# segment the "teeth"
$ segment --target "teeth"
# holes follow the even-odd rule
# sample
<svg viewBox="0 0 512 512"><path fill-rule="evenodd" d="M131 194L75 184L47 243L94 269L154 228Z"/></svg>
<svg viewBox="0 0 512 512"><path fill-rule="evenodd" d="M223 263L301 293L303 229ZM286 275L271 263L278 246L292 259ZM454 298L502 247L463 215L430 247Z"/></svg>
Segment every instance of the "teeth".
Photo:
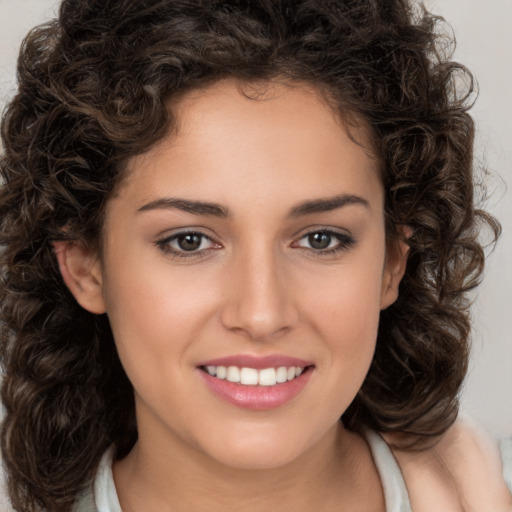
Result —
<svg viewBox="0 0 512 512"><path fill-rule="evenodd" d="M279 367L276 372L276 380L278 383L282 383L287 381L287 368L285 367Z"/></svg>
<svg viewBox="0 0 512 512"><path fill-rule="evenodd" d="M243 367L240 371L240 382L245 385L257 385L258 383L258 372L256 369Z"/></svg>
<svg viewBox="0 0 512 512"><path fill-rule="evenodd" d="M259 370L253 368L245 367L241 368L234 366L227 367L223 366L211 366L209 365L204 368L208 374L219 379L224 379L234 383L239 383L243 385L248 385L273 386L277 384L286 382L300 376L305 369L301 367L289 367L267 368Z"/></svg>
<svg viewBox="0 0 512 512"><path fill-rule="evenodd" d="M262 386L272 386L276 384L276 370L273 368L266 368L268 369L263 369L259 371L259 376L258 383Z"/></svg>
<svg viewBox="0 0 512 512"><path fill-rule="evenodd" d="M240 382L240 371L239 367L231 366L227 368L226 380L230 381L231 382L236 383Z"/></svg>

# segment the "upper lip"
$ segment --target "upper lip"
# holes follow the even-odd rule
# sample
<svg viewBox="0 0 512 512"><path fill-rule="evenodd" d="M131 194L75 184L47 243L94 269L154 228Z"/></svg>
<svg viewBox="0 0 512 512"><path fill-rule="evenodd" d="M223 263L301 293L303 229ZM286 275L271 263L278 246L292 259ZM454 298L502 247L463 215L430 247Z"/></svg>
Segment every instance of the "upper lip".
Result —
<svg viewBox="0 0 512 512"><path fill-rule="evenodd" d="M198 366L228 366L245 367L259 369L285 367L304 367L313 365L312 361L307 361L299 358L278 354L274 354L263 356L258 356L247 354L241 354L239 355L234 355L208 360L200 363Z"/></svg>

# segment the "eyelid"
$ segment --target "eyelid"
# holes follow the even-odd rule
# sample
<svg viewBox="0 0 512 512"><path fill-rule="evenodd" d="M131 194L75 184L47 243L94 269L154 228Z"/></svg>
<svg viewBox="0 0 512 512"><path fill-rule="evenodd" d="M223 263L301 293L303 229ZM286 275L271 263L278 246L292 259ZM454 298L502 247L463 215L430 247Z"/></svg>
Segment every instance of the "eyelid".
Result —
<svg viewBox="0 0 512 512"><path fill-rule="evenodd" d="M327 255L346 250L353 246L356 242L353 236L345 231L331 227L315 226L302 233L300 236L296 237L294 242L292 243L292 247L305 250L321 256L323 255ZM316 233L328 234L340 242L334 247L328 247L324 249L316 249L312 247L305 247L297 244L298 242Z"/></svg>
<svg viewBox="0 0 512 512"><path fill-rule="evenodd" d="M178 229L159 237L154 243L160 250L171 257L178 258L197 258L204 257L213 250L222 249L222 244L216 241L215 237L205 233L203 228L188 227ZM310 228L295 237L290 247L303 250L319 256L326 256L343 251L347 250L357 242L352 235L338 228L319 226L310 227ZM171 243L179 238L190 234L197 235L210 242L209 247L194 249L189 251L171 246ZM323 248L306 247L299 243L308 237L318 233L326 234L333 237L337 242L335 246Z"/></svg>
<svg viewBox="0 0 512 512"><path fill-rule="evenodd" d="M203 256L211 251L222 247L220 243L216 241L214 237L205 233L201 228L182 228L171 233L168 233L160 237L155 241L155 245L163 252L171 257L182 258L190 258ZM188 251L181 249L172 247L170 243L181 237L192 234L200 236L203 240L207 240L211 242L210 247L202 248L195 250Z"/></svg>

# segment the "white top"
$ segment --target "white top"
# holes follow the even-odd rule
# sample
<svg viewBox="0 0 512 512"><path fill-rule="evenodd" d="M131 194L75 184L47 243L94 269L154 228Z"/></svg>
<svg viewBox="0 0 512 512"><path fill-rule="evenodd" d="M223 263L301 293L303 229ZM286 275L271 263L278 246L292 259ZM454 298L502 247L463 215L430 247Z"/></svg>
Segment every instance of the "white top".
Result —
<svg viewBox="0 0 512 512"><path fill-rule="evenodd" d="M366 437L382 483L385 498L386 512L412 512L409 498L405 483L399 466L389 447L379 434L368 430ZM113 448L105 453L100 462L93 485L80 496L72 512L122 512L115 487L112 471ZM500 446L503 465L503 476L512 494L512 437L501 441Z"/></svg>
<svg viewBox="0 0 512 512"><path fill-rule="evenodd" d="M503 466L503 474L505 482L508 487L510 492L512 493L512 437L504 439L500 442L500 447L501 455Z"/></svg>

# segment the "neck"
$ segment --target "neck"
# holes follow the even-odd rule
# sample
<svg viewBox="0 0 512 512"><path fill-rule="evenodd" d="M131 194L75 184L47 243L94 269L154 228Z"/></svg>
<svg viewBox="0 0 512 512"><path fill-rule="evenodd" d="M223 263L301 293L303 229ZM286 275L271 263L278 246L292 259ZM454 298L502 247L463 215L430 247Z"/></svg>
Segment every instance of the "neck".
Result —
<svg viewBox="0 0 512 512"><path fill-rule="evenodd" d="M167 447L157 445L143 435L127 457L114 465L114 476L122 509L126 512L141 510L165 512L216 510L243 510L253 512L261 512L278 507L288 510L339 510L361 505L361 499L368 502L367 510L383 510L383 500L379 480L365 442L358 436L345 430L340 423L325 435L321 440L295 460L282 466L269 469L242 469L229 467L220 463L191 447L172 443ZM369 488L376 489L378 493L368 492Z"/></svg>

